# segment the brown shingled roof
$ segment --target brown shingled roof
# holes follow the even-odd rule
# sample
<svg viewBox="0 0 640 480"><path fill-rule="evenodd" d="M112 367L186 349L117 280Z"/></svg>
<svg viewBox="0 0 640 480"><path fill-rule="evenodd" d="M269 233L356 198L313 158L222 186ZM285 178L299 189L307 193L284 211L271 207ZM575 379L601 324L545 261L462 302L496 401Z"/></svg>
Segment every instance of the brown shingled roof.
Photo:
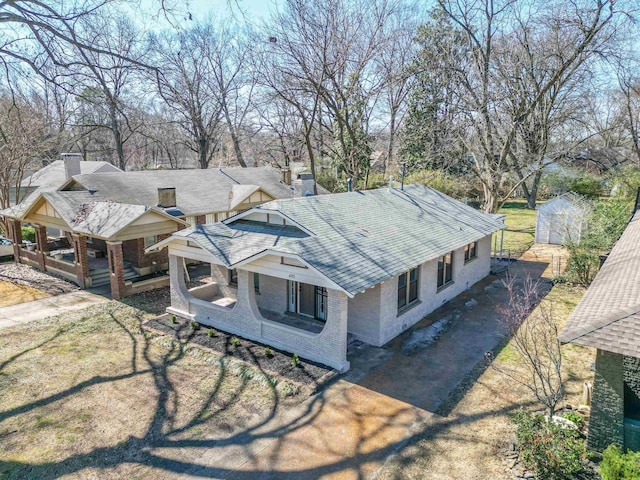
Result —
<svg viewBox="0 0 640 480"><path fill-rule="evenodd" d="M640 358L640 212L637 212L629 224L583 297L576 307L559 335L559 340L564 343L573 343Z"/></svg>

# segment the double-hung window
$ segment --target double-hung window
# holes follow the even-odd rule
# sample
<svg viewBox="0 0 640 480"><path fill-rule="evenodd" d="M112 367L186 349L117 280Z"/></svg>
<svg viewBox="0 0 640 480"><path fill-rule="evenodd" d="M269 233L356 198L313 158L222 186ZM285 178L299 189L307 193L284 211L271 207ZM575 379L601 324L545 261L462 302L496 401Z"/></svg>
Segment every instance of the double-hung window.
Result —
<svg viewBox="0 0 640 480"><path fill-rule="evenodd" d="M397 298L398 311L412 304L418 300L418 293L419 273L417 267L399 275L398 280L398 300Z"/></svg>
<svg viewBox="0 0 640 480"><path fill-rule="evenodd" d="M453 275L452 277L453 267L453 252L449 252L438 259L437 282L437 288L441 288L447 285L453 281Z"/></svg>
<svg viewBox="0 0 640 480"><path fill-rule="evenodd" d="M469 244L465 246L464 251L464 262L466 263L476 258L477 258L477 251L478 243L477 241Z"/></svg>

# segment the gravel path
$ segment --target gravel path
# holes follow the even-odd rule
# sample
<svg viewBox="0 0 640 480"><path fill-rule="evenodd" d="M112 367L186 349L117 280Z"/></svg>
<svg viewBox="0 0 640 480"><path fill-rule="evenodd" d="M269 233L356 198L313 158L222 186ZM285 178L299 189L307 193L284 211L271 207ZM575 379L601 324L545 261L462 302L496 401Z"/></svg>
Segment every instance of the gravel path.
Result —
<svg viewBox="0 0 640 480"><path fill-rule="evenodd" d="M15 263L8 263L4 264L0 264L0 281L9 281L21 285L29 286L53 296L74 292L80 290L78 286L53 274L41 272L29 266Z"/></svg>

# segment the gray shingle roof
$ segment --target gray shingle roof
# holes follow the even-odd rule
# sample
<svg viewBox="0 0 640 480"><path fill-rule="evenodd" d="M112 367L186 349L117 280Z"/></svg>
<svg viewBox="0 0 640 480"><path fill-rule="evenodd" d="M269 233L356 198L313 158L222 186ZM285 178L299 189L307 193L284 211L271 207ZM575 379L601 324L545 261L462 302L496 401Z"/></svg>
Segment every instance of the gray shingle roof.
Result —
<svg viewBox="0 0 640 480"><path fill-rule="evenodd" d="M559 335L560 342L573 343L640 358L640 248L640 212L637 212L629 224L583 297L574 310Z"/></svg>
<svg viewBox="0 0 640 480"><path fill-rule="evenodd" d="M21 186L26 187L32 186L41 187L49 187L55 190L61 186L67 179L63 160L57 160L37 171L30 176L22 180ZM80 170L81 174L92 174L99 171L103 172L118 172L121 170L105 161L80 161Z"/></svg>
<svg viewBox="0 0 640 480"><path fill-rule="evenodd" d="M65 169L63 160L56 160L23 180L20 187L26 189L31 192L18 204L4 211L5 214L18 218L22 216L37 200L41 193L58 190L67 181ZM101 175L107 172L120 172L120 169L104 161L80 161L80 169L83 174Z"/></svg>
<svg viewBox="0 0 640 480"><path fill-rule="evenodd" d="M90 191L96 191L106 198L123 203L143 205L157 205L157 188L170 187L176 188L176 206L187 216L232 210L236 205L240 195L247 194L260 188L274 198L284 198L292 196L292 192L281 180L280 170L270 167L256 167L254 168L242 168L174 170L124 172L74 176L74 180L80 185Z"/></svg>
<svg viewBox="0 0 640 480"><path fill-rule="evenodd" d="M424 186L408 185L403 191L396 189L389 192L385 189L279 200L256 207L253 211L278 211L313 234L307 234L293 226L285 227L243 220L229 220L223 223L196 227L178 232L173 237L190 237L226 265L232 266L268 249L299 256L350 294L361 292L418 265L505 228L503 223L437 191Z"/></svg>
<svg viewBox="0 0 640 480"><path fill-rule="evenodd" d="M47 192L42 195L62 218L75 232L106 239L110 238L151 209L146 206L117 203L103 198L99 195L86 192ZM158 208L157 213L163 214Z"/></svg>

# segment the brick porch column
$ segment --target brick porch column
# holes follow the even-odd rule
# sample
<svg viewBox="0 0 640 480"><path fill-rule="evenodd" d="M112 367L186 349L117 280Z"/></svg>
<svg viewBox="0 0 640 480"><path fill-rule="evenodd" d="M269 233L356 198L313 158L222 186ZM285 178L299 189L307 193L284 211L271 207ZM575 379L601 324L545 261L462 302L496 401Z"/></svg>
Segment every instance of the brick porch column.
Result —
<svg viewBox="0 0 640 480"><path fill-rule="evenodd" d="M338 369L343 372L349 369L350 364L347 360L347 336L348 314L348 297L344 292L328 288L327 291L327 323L331 324L332 339L331 344L331 357L342 363Z"/></svg>
<svg viewBox="0 0 640 480"><path fill-rule="evenodd" d="M74 260L76 271L77 283L82 288L87 288L89 286L89 280L90 276L87 249L86 237L82 236L83 235L72 234L72 239L74 251Z"/></svg>
<svg viewBox="0 0 640 480"><path fill-rule="evenodd" d="M37 256L37 260L41 270L46 271L46 266L45 259L47 250L48 251L46 227L38 225L34 225L35 233L36 246Z"/></svg>
<svg viewBox="0 0 640 480"><path fill-rule="evenodd" d="M112 242L106 241L109 266L111 289L112 298L118 300L126 296L126 290L124 274L123 246L121 241Z"/></svg>
<svg viewBox="0 0 640 480"><path fill-rule="evenodd" d="M21 221L13 219L9 219L8 222L9 233L8 231L9 238L13 241L14 259L15 263L20 263L20 245L23 240L21 228Z"/></svg>

